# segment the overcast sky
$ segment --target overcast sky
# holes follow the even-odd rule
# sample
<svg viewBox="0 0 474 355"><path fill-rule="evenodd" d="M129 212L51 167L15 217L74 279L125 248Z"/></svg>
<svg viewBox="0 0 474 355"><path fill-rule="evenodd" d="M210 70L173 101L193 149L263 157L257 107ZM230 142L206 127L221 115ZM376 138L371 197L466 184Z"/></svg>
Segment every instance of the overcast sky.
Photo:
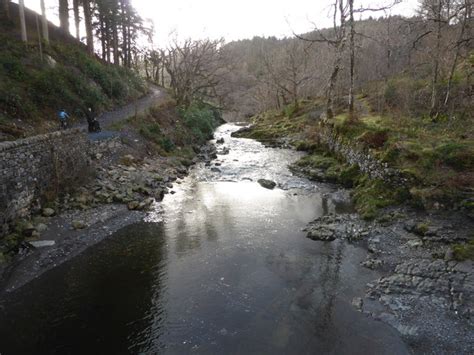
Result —
<svg viewBox="0 0 474 355"><path fill-rule="evenodd" d="M175 0L167 1L133 0L135 7L146 17L152 18L155 24L156 36L159 43L166 43L170 32L176 31L180 38L192 37L197 38L205 37L216 38L223 37L228 41L256 36L290 36L292 32L301 33L307 32L313 29L315 24L320 28L330 26L331 22L329 15L331 0ZM397 6L391 12L409 16L413 14L417 4L417 0L405 0ZM384 4L384 1L355 0L356 4ZM391 1L386 0L385 4Z"/></svg>
<svg viewBox="0 0 474 355"><path fill-rule="evenodd" d="M154 22L156 35L155 43L162 46L168 42L170 35L174 33L180 38L192 38L196 39L208 37L214 39L223 37L228 41L256 36L275 36L280 37L291 36L292 32L301 33L307 32L313 29L315 24L320 28L330 26L331 22L329 16L331 0L168 0L164 1L156 0L131 0L143 18L150 19ZM404 0L390 11L394 14L412 15L417 6L418 0ZM57 0L46 0L50 20L57 23ZM388 3L392 0L355 0L356 7L367 4L378 5ZM25 0L25 5L30 8L39 11L40 0ZM377 17L383 14L372 14Z"/></svg>

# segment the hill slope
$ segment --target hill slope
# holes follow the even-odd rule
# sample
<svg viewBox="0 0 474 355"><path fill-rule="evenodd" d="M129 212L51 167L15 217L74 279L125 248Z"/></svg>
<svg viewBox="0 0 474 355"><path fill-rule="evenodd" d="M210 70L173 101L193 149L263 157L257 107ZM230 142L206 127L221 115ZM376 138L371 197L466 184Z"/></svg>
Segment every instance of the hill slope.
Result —
<svg viewBox="0 0 474 355"><path fill-rule="evenodd" d="M48 46L43 45L43 56L41 56L38 39L34 30L36 23L35 12L27 11L27 18L29 39L28 46L21 42L18 31L19 25L13 21L17 18L16 5L12 3L12 22L4 21L0 22L0 141L20 138L24 136L45 132L57 127L56 112L60 107L79 117L79 111L91 107L96 113L122 105L139 97L147 92L147 84L132 72L124 68L104 64L97 58L88 54L84 45L71 36L62 34L57 27L50 24L51 41Z"/></svg>

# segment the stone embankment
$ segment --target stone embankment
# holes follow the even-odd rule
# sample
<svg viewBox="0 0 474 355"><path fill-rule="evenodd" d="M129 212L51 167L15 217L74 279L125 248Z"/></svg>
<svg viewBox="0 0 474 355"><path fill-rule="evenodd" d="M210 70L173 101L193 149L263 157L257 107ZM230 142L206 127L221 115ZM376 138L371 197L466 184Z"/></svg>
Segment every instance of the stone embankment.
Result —
<svg viewBox="0 0 474 355"><path fill-rule="evenodd" d="M69 130L50 133L10 142L0 143L0 164L1 168L0 181L0 224L2 228L1 234L5 234L8 230L8 224L17 218L29 216L30 211L41 208L41 199L45 196L56 193L59 189L76 184L87 179L90 164L89 159L91 145L83 127Z"/></svg>
<svg viewBox="0 0 474 355"><path fill-rule="evenodd" d="M398 170L388 166L388 164L383 162L376 158L366 149L354 142L349 143L344 141L342 137L337 134L332 127L321 124L318 129L318 139L323 144L332 152L344 158L345 161L350 165L357 165L361 171L367 174L372 179L380 179L394 186L403 186L410 182L408 178Z"/></svg>

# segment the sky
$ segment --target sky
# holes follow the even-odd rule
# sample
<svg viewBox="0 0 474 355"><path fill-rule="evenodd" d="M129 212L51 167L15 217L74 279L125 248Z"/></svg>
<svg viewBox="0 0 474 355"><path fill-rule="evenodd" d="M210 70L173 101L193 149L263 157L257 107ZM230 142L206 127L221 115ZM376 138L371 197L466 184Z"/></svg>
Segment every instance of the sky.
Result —
<svg viewBox="0 0 474 355"><path fill-rule="evenodd" d="M154 22L155 34L155 45L159 47L166 46L173 37L180 39L189 38L197 39L208 38L214 39L225 38L226 42L257 36L272 36L281 37L290 36L294 33L305 33L317 27L322 28L332 25L329 13L332 0L168 0L164 1L156 0L132 0L133 4L144 19L149 19ZM391 14L413 15L417 6L418 0L403 0L401 4L397 5L391 10ZM58 13L57 6L58 0L45 0L49 19L58 24L57 17ZM375 7L391 2L393 0L355 0L355 7L370 4ZM39 12L40 0L25 0L25 5ZM371 14L377 18L383 13Z"/></svg>
<svg viewBox="0 0 474 355"><path fill-rule="evenodd" d="M313 30L315 26L322 28L330 26L332 21L329 16L331 0L173 0L169 1L145 0L133 0L133 4L144 17L153 19L155 24L156 37L158 44L167 43L170 33L175 32L179 38L210 38L215 39L223 37L228 41L256 36L274 36L279 37L290 36L294 33L304 33ZM405 0L390 11L395 14L413 15L419 0ZM391 2L391 0L381 1L355 0L356 6L371 4L375 6Z"/></svg>

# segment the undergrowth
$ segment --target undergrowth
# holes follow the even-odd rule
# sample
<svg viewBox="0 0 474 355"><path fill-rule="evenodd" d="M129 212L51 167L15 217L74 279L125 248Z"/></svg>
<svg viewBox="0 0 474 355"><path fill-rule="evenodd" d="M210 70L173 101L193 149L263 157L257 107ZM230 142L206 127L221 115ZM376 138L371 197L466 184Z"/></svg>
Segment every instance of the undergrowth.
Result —
<svg viewBox="0 0 474 355"><path fill-rule="evenodd" d="M195 145L199 145L204 143L212 137L214 129L221 123L221 117L219 111L209 105L201 104L196 104L192 105L187 109L177 108L175 102L171 100L158 105L153 106L143 114L130 118L127 122L138 131L138 133L157 148L159 154L166 155L180 155L183 159L187 159L193 156L191 147ZM121 130L126 126L123 124L117 124L112 128Z"/></svg>

